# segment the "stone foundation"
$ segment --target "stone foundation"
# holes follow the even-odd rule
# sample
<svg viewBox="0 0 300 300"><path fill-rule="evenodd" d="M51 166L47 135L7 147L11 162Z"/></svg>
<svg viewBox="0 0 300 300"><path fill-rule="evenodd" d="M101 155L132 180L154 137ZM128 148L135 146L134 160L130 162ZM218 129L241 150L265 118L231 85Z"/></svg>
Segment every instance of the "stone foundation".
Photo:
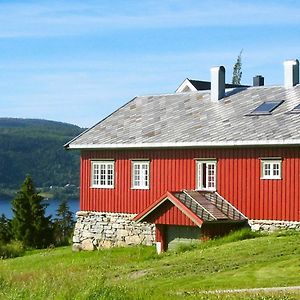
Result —
<svg viewBox="0 0 300 300"><path fill-rule="evenodd" d="M84 250L91 250L103 248L108 248L117 246L140 245L155 245L155 228L154 224L145 223L138 223L131 220L136 216L136 214L116 213L95 212L89 211L80 211L76 213L77 217L77 221L75 227L73 239L73 251ZM253 231L267 231L271 232L277 230L285 230L289 229L300 230L300 222L265 220L249 220L248 223Z"/></svg>
<svg viewBox="0 0 300 300"><path fill-rule="evenodd" d="M267 231L271 232L277 230L288 230L286 229L300 230L300 222L283 221L269 220L249 220L248 222L250 226L253 231Z"/></svg>
<svg viewBox="0 0 300 300"><path fill-rule="evenodd" d="M131 220L136 216L136 214L114 213L97 212L87 211L80 211L76 213L77 219L74 232L73 241L73 250L91 250L103 248L108 248L116 246L139 245L155 245L155 227L153 224L145 223L138 223Z"/></svg>

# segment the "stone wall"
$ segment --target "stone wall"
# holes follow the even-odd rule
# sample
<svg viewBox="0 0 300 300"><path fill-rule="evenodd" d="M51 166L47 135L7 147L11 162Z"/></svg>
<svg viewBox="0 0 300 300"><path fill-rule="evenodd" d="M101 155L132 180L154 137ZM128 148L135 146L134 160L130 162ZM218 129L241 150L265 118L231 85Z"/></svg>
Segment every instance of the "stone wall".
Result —
<svg viewBox="0 0 300 300"><path fill-rule="evenodd" d="M102 248L108 248L116 246L139 245L139 244L146 245L155 245L155 227L153 224L145 223L138 223L131 220L136 214L112 213L85 211L80 211L76 213L77 217L77 221L75 227L73 239L73 250L92 250Z"/></svg>
<svg viewBox="0 0 300 300"><path fill-rule="evenodd" d="M103 248L108 248L116 246L139 245L155 245L155 228L154 224L133 222L132 220L136 214L114 213L97 212L87 211L80 211L76 213L77 217L77 221L75 227L73 239L73 250L91 250ZM300 222L265 220L249 220L249 224L252 230L257 231L273 231L281 229L289 229L300 230Z"/></svg>
<svg viewBox="0 0 300 300"><path fill-rule="evenodd" d="M288 230L286 229L300 230L300 222L283 221L269 220L249 220L248 222L250 226L253 231L267 231L271 232L277 230Z"/></svg>

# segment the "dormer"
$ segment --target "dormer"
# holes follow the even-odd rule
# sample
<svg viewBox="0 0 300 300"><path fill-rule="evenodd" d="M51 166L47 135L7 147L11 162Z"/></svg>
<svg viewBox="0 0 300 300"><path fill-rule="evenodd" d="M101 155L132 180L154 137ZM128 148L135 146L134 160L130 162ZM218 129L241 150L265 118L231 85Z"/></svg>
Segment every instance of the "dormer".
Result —
<svg viewBox="0 0 300 300"><path fill-rule="evenodd" d="M211 82L209 81L195 80L187 78L186 78L176 90L175 93L188 92L210 90L211 88ZM225 88L247 87L250 87L247 85L242 85L230 84L226 83Z"/></svg>
<svg viewBox="0 0 300 300"><path fill-rule="evenodd" d="M189 78L186 78L176 90L175 93L186 92L197 91L196 87L194 86Z"/></svg>

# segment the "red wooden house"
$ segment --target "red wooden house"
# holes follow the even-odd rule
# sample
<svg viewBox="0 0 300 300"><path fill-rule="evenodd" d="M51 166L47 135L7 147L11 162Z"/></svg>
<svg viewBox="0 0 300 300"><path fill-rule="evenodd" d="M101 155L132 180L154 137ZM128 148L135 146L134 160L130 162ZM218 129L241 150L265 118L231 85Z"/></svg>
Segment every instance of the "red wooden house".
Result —
<svg viewBox="0 0 300 300"><path fill-rule="evenodd" d="M136 97L106 118L65 145L66 149L79 149L81 153L81 184L80 209L73 241L76 246L84 249L137 243L152 244L155 239L159 252L173 246L175 242L191 240L222 234L247 223L254 228L300 227L300 102L299 61L295 60L284 62L285 86L263 86L263 77L256 76L252 87L225 85L225 68L221 67L211 68L211 83L186 79L174 94Z"/></svg>

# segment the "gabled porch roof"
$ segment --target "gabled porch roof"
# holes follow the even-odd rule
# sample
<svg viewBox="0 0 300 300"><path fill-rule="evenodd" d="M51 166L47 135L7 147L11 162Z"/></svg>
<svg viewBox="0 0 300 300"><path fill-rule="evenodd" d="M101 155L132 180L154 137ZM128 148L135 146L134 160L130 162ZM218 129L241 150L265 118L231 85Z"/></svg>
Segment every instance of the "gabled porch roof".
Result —
<svg viewBox="0 0 300 300"><path fill-rule="evenodd" d="M137 221L147 221L159 218L159 215L155 216L159 211L160 208L168 201L169 201L177 208L197 226L201 227L204 222L243 222L248 219L233 206L216 192L202 192L190 190L184 190L180 192L166 192L165 194L139 214L132 220Z"/></svg>

